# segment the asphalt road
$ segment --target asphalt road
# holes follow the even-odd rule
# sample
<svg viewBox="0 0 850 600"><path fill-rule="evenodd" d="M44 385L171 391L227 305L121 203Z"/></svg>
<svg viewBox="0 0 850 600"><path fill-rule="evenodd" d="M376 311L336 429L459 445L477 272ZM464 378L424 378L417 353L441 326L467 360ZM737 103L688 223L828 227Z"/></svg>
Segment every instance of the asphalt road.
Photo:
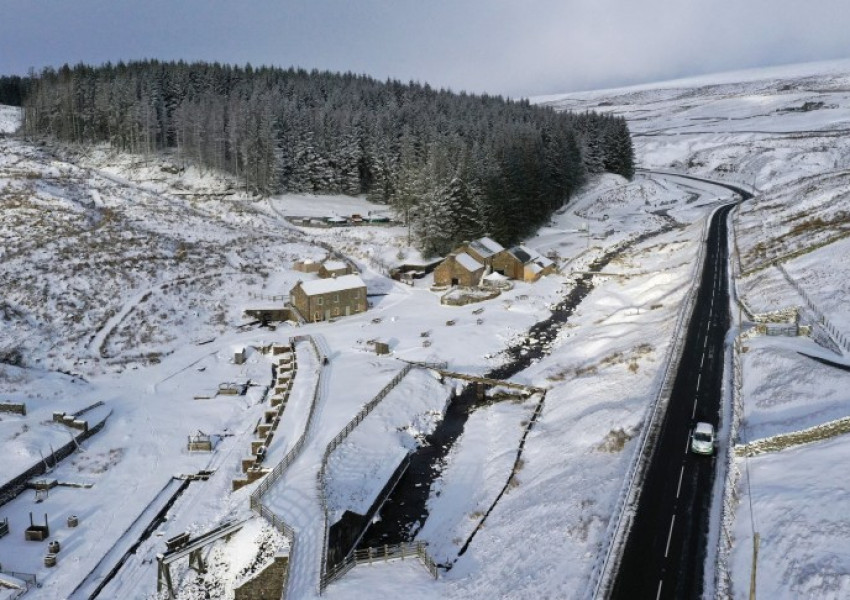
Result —
<svg viewBox="0 0 850 600"><path fill-rule="evenodd" d="M636 515L631 527L612 592L611 598L646 599L692 599L701 597L711 501L716 457L691 454L689 447L691 431L695 423L701 421L712 423L718 430L724 365L724 341L729 325L728 282L727 217L733 205L728 205L717 210L712 219L706 243L704 270L671 396L642 488Z"/></svg>

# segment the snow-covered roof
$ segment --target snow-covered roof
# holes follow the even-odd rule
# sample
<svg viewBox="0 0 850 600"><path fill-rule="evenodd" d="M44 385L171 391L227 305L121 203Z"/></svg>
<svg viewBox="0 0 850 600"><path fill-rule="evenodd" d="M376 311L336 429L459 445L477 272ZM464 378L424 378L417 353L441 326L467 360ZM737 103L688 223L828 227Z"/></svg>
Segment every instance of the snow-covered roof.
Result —
<svg viewBox="0 0 850 600"><path fill-rule="evenodd" d="M324 268L329 271L346 269L348 265L345 262L336 260L330 260L323 263Z"/></svg>
<svg viewBox="0 0 850 600"><path fill-rule="evenodd" d="M517 246L510 249L509 252L522 263L525 264L529 262L533 259L534 255L530 252L525 247L521 246Z"/></svg>
<svg viewBox="0 0 850 600"><path fill-rule="evenodd" d="M365 287L367 287L359 275L350 274L335 278L314 280L300 283L303 290L308 296L310 296Z"/></svg>
<svg viewBox="0 0 850 600"><path fill-rule="evenodd" d="M538 268L532 271L536 273L543 269L554 265L553 261L542 255L538 251L523 245L518 245L508 251L525 265L529 265L529 263L534 263Z"/></svg>
<svg viewBox="0 0 850 600"><path fill-rule="evenodd" d="M483 237L475 240L469 244L470 248L476 251L481 256L484 258L488 258L493 255L505 249L497 242L488 237Z"/></svg>
<svg viewBox="0 0 850 600"><path fill-rule="evenodd" d="M537 262L533 262L529 264L528 263L527 267L534 275L538 274L544 269Z"/></svg>
<svg viewBox="0 0 850 600"><path fill-rule="evenodd" d="M485 266L482 264L467 253L460 253L455 256L455 261L468 271L473 272L480 269Z"/></svg>
<svg viewBox="0 0 850 600"><path fill-rule="evenodd" d="M543 268L546 268L554 265L554 262L546 256L541 255L535 258L534 262L539 265Z"/></svg>

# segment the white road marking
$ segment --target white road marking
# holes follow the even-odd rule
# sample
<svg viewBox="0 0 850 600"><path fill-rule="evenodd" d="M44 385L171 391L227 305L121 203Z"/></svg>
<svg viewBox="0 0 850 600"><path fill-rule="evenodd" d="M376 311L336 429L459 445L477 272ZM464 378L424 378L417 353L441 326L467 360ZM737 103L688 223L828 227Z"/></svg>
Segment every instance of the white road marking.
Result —
<svg viewBox="0 0 850 600"><path fill-rule="evenodd" d="M659 580L659 583L657 591L656 600L657 600L660 598L663 581L664 580Z"/></svg>
<svg viewBox="0 0 850 600"><path fill-rule="evenodd" d="M670 527L668 534L668 538L664 556L667 558L669 553L670 544L672 536L673 527L675 522L675 513L672 517Z"/></svg>
<svg viewBox="0 0 850 600"><path fill-rule="evenodd" d="M680 495L681 486L683 478L684 468L684 463L681 468L680 475L678 483L677 490L676 498L678 499Z"/></svg>
<svg viewBox="0 0 850 600"><path fill-rule="evenodd" d="M687 455L690 442L690 436L686 437L685 453Z"/></svg>
<svg viewBox="0 0 850 600"><path fill-rule="evenodd" d="M697 390L699 390L701 382L701 373L699 373L698 376L697 386Z"/></svg>
<svg viewBox="0 0 850 600"><path fill-rule="evenodd" d="M692 420L695 416L695 412L697 407L698 397L695 397L692 413Z"/></svg>

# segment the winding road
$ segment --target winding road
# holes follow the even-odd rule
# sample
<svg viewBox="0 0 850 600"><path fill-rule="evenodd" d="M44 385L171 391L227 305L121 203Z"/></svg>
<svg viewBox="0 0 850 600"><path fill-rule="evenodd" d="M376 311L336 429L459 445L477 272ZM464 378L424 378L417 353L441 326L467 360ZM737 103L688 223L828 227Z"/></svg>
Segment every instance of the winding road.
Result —
<svg viewBox="0 0 850 600"><path fill-rule="evenodd" d="M715 211L710 225L700 286L669 403L643 484L636 514L631 526L610 596L614 598L644 599L699 598L702 594L716 456L693 455L689 449L691 430L696 422L703 421L719 426L724 371L725 341L730 322L727 268L729 253L727 246L727 219L733 205L725 205ZM746 200L753 195L737 186L711 182L732 190ZM696 177L675 175L706 182Z"/></svg>

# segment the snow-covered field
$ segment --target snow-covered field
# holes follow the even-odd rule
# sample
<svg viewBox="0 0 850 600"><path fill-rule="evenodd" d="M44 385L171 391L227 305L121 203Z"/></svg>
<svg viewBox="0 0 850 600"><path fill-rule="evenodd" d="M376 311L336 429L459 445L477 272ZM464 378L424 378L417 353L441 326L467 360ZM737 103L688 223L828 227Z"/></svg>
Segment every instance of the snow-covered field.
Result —
<svg viewBox="0 0 850 600"><path fill-rule="evenodd" d="M36 574L41 585L26 597L61 598L86 580L128 537L121 534L160 499L172 476L215 469L209 481L191 482L159 527L109 585L122 598L149 598L156 594L156 553L164 550L163 540L183 531L198 534L229 518L249 518L248 496L253 486L230 492L265 406L262 391L271 381L271 359L255 349L302 333L319 337L330 359L320 403L303 454L266 497L300 536L293 569L297 597L316 597L321 524L315 478L327 443L404 366L398 359L448 363L449 370L480 375L505 361L499 351L516 342L572 287L572 274L618 244L674 223L676 227L629 248L607 266L545 356L514 378L521 383L548 388L543 414L527 439L520 470L465 554L459 548L510 477L517 446L534 403L504 401L473 412L431 492L428 520L418 534L437 561L455 564L435 582L415 560L358 567L324 591L329 599L402 593L413 598L580 598L604 551L638 435L657 393L681 302L692 288L701 237L710 210L732 197L725 188L646 171L629 182L613 176L598 177L526 244L556 258L562 272L465 308L442 306L427 277L411 287L386 278L387 265L421 260L401 226L295 227L285 216L387 212L360 198L315 196L247 197L227 178L159 159L38 146L0 135L1 257L0 400L27 403L27 416L0 413L1 477L5 482L69 440L69 429L52 421L52 411L74 412L99 400L111 414L105 428L52 471L50 478L91 487L56 487L37 505L31 489L0 508L0 519L8 515L12 533L0 540L2 570ZM850 333L847 298L848 169L850 165L850 63L832 64L544 99L558 108L612 111L630 119L640 166L657 171L681 171L755 186L760 193L733 212L735 289L752 312L766 312L805 302L776 265L781 265L837 331ZM730 570L736 598L749 590L751 519L762 536L758 593L777 598L848 596L850 543L839 527L841 497L847 490L839 469L850 440L839 438L748 460L749 477L741 476ZM791 431L848 415L846 373L797 354L830 354L810 340L758 337L746 341L741 437L745 440ZM422 370L414 370L331 456L326 476L331 512L368 507L405 450L441 417L448 389ZM298 259L322 260L327 254L326 243L356 262L369 289L371 310L328 323L260 329L243 316L244 309L267 304L310 275L292 269ZM255 518L237 536L210 549L211 571L201 580L182 563L173 565L182 598L232 598L232 588L287 543ZM268 461L273 465L303 432L316 364L308 349L298 345L299 374ZM30 510L38 522L48 512L52 536L63 545L56 568L43 567L44 544L22 541ZM186 439L199 430L220 438L213 454L186 452ZM253 381L247 395L200 399L225 382ZM18 111L2 107L0 131L13 131ZM233 364L234 348L249 346L247 363ZM391 355L374 355L373 340L388 342ZM79 528L64 527L68 514L80 515Z"/></svg>

